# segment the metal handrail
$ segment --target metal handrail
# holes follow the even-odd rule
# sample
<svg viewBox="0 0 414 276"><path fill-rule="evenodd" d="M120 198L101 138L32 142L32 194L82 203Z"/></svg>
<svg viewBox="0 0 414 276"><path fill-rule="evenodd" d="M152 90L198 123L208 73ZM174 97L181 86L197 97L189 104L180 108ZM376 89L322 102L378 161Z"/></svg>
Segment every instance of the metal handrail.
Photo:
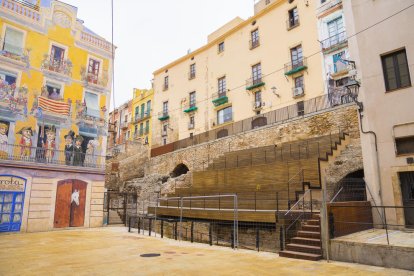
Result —
<svg viewBox="0 0 414 276"><path fill-rule="evenodd" d="M298 205L300 201L304 199L307 194L308 193L312 190L308 189L298 201L286 212L284 216L288 215L292 210L293 212L293 208L294 208Z"/></svg>
<svg viewBox="0 0 414 276"><path fill-rule="evenodd" d="M335 202L334 201L337 197L342 191L343 189L343 185L340 189L334 196L330 202L331 203Z"/></svg>

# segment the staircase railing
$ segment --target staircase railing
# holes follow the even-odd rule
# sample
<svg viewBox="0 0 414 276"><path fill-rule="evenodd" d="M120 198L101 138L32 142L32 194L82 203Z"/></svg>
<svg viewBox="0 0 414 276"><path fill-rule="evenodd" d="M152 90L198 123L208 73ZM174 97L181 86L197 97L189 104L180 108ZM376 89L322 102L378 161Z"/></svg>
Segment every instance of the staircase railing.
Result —
<svg viewBox="0 0 414 276"><path fill-rule="evenodd" d="M290 193L291 185L292 185L296 183L302 184L304 179L304 169L300 169L297 173L288 180L287 185L288 203L288 207L290 210ZM300 179L297 179L298 178Z"/></svg>

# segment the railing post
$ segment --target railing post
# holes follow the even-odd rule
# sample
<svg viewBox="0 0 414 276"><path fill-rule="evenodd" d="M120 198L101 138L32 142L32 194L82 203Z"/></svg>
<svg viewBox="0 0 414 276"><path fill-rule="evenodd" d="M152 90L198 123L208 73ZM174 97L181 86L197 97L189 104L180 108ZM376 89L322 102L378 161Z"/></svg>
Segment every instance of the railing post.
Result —
<svg viewBox="0 0 414 276"><path fill-rule="evenodd" d="M141 222L141 218L139 216L138 221L138 225L137 226L138 230L138 234L140 234L140 230L141 230L140 226Z"/></svg>
<svg viewBox="0 0 414 276"><path fill-rule="evenodd" d="M279 243L280 241L280 251L283 251L284 249L284 226L283 224L280 228L279 239L280 237Z"/></svg>
<svg viewBox="0 0 414 276"><path fill-rule="evenodd" d="M388 227L387 223L386 214L386 209L385 207L381 207L383 208L384 218L385 228L386 232L387 242L388 246L390 244L389 241Z"/></svg>
<svg viewBox="0 0 414 276"><path fill-rule="evenodd" d="M310 206L311 216L313 213L313 207L312 200L313 202L312 197L312 190L310 190Z"/></svg>
<svg viewBox="0 0 414 276"><path fill-rule="evenodd" d="M221 208L221 201L220 192L219 195L219 211Z"/></svg>
<svg viewBox="0 0 414 276"><path fill-rule="evenodd" d="M255 211L257 211L257 194L256 196L257 192L255 191L254 193L254 197Z"/></svg>
<svg viewBox="0 0 414 276"><path fill-rule="evenodd" d="M206 206L205 201L205 193L203 198L204 204L204 211Z"/></svg>
<svg viewBox="0 0 414 276"><path fill-rule="evenodd" d="M191 224L191 234L190 232L191 236L190 239L191 237L191 243L193 243L194 239L194 221L192 221Z"/></svg>
<svg viewBox="0 0 414 276"><path fill-rule="evenodd" d="M209 226L209 245L212 246L212 226L210 221Z"/></svg>
<svg viewBox="0 0 414 276"><path fill-rule="evenodd" d="M278 215L279 213L279 192L276 192L276 207L277 213ZM279 217L277 214L276 220L277 223L279 219Z"/></svg>
<svg viewBox="0 0 414 276"><path fill-rule="evenodd" d="M164 234L164 222L165 221L161 220L161 238L163 238Z"/></svg>
<svg viewBox="0 0 414 276"><path fill-rule="evenodd" d="M149 222L149 227L148 225L149 229L149 236L151 236L152 226L152 220L150 217Z"/></svg>
<svg viewBox="0 0 414 276"><path fill-rule="evenodd" d="M260 250L260 234L259 229L256 224L256 246L258 253Z"/></svg>
<svg viewBox="0 0 414 276"><path fill-rule="evenodd" d="M128 228L128 232L131 232L131 218L133 217L129 217Z"/></svg>

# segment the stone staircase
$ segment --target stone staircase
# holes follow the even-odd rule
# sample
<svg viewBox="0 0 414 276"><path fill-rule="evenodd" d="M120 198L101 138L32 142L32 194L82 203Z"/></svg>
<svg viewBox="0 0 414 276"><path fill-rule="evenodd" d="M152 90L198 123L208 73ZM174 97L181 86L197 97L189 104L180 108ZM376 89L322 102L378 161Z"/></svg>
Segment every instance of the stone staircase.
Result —
<svg viewBox="0 0 414 276"><path fill-rule="evenodd" d="M301 230L297 231L296 236L291 239L291 243L287 244L285 250L279 252L279 256L293 258L298 259L302 259L316 261L322 259L321 237L320 226L320 218L319 214L314 214L312 218L313 219L305 220L301 227Z"/></svg>

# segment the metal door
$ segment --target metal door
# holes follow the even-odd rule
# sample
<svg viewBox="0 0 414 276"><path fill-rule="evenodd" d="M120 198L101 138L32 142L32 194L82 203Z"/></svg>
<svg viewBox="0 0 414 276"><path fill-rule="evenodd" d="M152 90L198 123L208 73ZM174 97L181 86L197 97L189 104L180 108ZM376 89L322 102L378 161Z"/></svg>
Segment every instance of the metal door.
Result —
<svg viewBox="0 0 414 276"><path fill-rule="evenodd" d="M414 172L403 172L399 174L401 187L402 197L404 209L405 220L405 224L407 227L414 228Z"/></svg>

